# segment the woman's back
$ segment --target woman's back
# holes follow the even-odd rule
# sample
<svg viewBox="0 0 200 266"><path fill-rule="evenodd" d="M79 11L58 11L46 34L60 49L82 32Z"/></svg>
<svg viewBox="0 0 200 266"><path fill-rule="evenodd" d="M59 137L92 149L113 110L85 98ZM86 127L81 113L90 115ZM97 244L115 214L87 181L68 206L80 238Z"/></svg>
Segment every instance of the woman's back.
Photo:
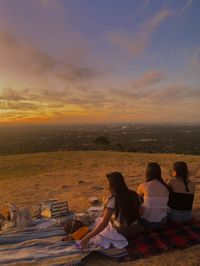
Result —
<svg viewBox="0 0 200 266"><path fill-rule="evenodd" d="M169 219L173 221L189 221L192 217L192 207L194 198L195 188L195 183L191 182L189 179L189 173L188 168L186 163L182 161L179 161L174 163L172 169L173 169L172 173L174 178L167 182L170 192L168 205L170 209Z"/></svg>
<svg viewBox="0 0 200 266"><path fill-rule="evenodd" d="M166 188L164 184L163 184L157 180L151 180L153 181L146 182L141 184L138 189L138 194L143 196L143 213L142 218L150 222L159 222L163 220L167 216L168 206L167 207L169 192L167 188Z"/></svg>
<svg viewBox="0 0 200 266"><path fill-rule="evenodd" d="M162 178L162 176L161 169L159 164L155 162L149 162L146 168L146 175L145 182L140 185L137 191L137 192L142 199L143 201L142 207L143 211L143 213L141 217L141 221L144 226L149 227L159 227L166 223L167 219L167 214L169 207L167 206L169 193L168 189Z"/></svg>
<svg viewBox="0 0 200 266"><path fill-rule="evenodd" d="M174 178L168 182L168 185L170 189L174 192L179 193L187 193L194 194L195 192L195 183L190 181L188 183L188 190L190 191L187 191L185 185L182 180L181 178Z"/></svg>
<svg viewBox="0 0 200 266"><path fill-rule="evenodd" d="M160 182L157 180L151 180L153 181L146 182L142 184L141 184L143 188L144 198L147 197L168 197L169 193L167 188Z"/></svg>
<svg viewBox="0 0 200 266"><path fill-rule="evenodd" d="M186 189L185 185L181 179L176 178L172 180L171 180L168 184L171 191L170 192L168 205L171 209L171 212L182 211L183 212L190 212L192 209L193 202L194 198L195 188L195 183L191 182L188 182L187 189L188 187L188 192ZM180 212L177 214L181 215L181 213ZM191 214L188 215L191 216Z"/></svg>

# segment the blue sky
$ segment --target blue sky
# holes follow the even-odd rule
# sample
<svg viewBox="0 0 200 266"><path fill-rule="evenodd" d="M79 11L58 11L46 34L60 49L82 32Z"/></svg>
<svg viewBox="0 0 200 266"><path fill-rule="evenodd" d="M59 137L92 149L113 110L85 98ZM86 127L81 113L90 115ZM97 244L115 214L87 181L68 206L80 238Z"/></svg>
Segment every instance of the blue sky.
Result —
<svg viewBox="0 0 200 266"><path fill-rule="evenodd" d="M107 122L199 122L200 109L199 105L200 91L199 85L200 63L200 36L198 28L199 22L200 1L196 0L85 0L0 0L0 7L0 98L0 123L13 123L28 122L41 123L50 122L54 123Z"/></svg>

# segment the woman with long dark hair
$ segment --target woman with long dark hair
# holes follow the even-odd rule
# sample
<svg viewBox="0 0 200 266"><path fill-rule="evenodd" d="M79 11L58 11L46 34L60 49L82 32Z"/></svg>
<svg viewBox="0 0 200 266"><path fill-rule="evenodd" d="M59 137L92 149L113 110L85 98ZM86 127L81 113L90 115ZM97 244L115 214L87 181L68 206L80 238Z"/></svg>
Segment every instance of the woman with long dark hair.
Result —
<svg viewBox="0 0 200 266"><path fill-rule="evenodd" d="M109 195L105 203L105 206L102 217L96 227L83 238L80 244L82 248L87 247L89 240L102 233L103 231L105 232L107 226L110 226L108 231L116 230L120 234L126 238L135 236L142 231L142 227L138 224L138 220L140 216L140 203L139 198L136 192L129 190L124 180L123 175L119 172L113 172L106 175L108 181Z"/></svg>
<svg viewBox="0 0 200 266"><path fill-rule="evenodd" d="M138 195L139 195L143 202L142 206L143 210L143 213L141 217L140 221L143 226L147 228L154 228L159 227L163 225L167 222L167 214L169 210L169 209L167 205L168 201L169 193L168 189L162 178L161 173L161 169L159 164L155 162L152 162L147 165L146 172L146 179L144 183L140 184L137 191Z"/></svg>
<svg viewBox="0 0 200 266"><path fill-rule="evenodd" d="M170 206L169 220L174 221L181 222L188 221L192 219L192 207L194 198L195 188L195 183L191 182L189 179L189 173L188 168L186 163L182 161L178 161L173 164L172 171L172 173L173 179L167 182L168 186L170 189L170 193L168 205Z"/></svg>

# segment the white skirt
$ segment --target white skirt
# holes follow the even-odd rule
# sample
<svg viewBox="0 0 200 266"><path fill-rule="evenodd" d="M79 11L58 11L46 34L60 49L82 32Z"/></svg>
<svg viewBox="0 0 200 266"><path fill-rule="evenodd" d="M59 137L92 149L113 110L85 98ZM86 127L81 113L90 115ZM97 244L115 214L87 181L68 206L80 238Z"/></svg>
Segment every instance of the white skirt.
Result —
<svg viewBox="0 0 200 266"><path fill-rule="evenodd" d="M91 239L90 239L89 243L92 245L100 247L104 249L108 249L112 247L119 248L117 249L122 249L126 247L128 244L128 242L126 238L122 235L117 232L116 229L114 229L111 223L112 222L109 222L105 229L97 235ZM101 217L96 219L95 223L98 224L102 221L102 219Z"/></svg>

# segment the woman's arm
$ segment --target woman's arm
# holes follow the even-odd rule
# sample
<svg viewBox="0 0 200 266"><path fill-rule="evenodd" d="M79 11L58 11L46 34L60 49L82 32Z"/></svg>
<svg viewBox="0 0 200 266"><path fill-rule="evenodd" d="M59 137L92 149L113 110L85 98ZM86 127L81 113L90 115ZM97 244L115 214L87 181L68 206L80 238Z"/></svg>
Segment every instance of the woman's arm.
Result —
<svg viewBox="0 0 200 266"><path fill-rule="evenodd" d="M174 185L173 179L169 178L166 180L165 181L165 182L169 190L170 189L172 192L173 190L173 183Z"/></svg>
<svg viewBox="0 0 200 266"><path fill-rule="evenodd" d="M143 199L144 193L144 189L143 184L140 184L137 190L137 194L138 194L140 199Z"/></svg>
<svg viewBox="0 0 200 266"><path fill-rule="evenodd" d="M102 221L90 232L81 240L80 245L81 248L87 248L88 243L90 239L98 234L105 229L105 228L108 224L110 220L113 213L113 209L105 208L103 214Z"/></svg>

